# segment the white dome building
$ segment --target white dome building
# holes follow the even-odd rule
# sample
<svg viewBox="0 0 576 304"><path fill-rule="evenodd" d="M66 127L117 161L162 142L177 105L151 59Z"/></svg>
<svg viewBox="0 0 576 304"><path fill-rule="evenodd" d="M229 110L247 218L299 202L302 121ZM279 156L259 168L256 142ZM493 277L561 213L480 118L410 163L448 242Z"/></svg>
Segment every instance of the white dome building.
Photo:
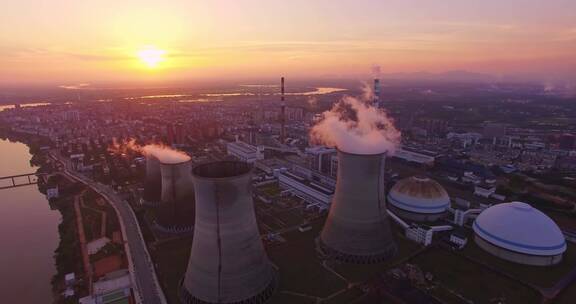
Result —
<svg viewBox="0 0 576 304"><path fill-rule="evenodd" d="M476 219L473 225L473 229L475 233L475 242L483 249L490 253L503 259L522 264L542 266L553 265L559 263L566 248L565 238L557 225L545 214L525 203L519 202L513 202L495 205L483 211Z"/></svg>
<svg viewBox="0 0 576 304"><path fill-rule="evenodd" d="M408 178L402 179L393 186L388 195L388 209L398 216L406 220L422 222L430 222L435 221L445 216L447 210L450 205L450 199L445 189L437 182L427 177L414 176Z"/></svg>

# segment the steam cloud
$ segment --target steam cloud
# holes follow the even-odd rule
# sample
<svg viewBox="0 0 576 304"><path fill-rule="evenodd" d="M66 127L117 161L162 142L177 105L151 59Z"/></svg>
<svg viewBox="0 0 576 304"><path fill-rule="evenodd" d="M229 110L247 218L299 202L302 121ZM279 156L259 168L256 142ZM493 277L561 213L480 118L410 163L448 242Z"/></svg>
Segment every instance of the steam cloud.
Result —
<svg viewBox="0 0 576 304"><path fill-rule="evenodd" d="M311 108L316 108L318 105L318 98L314 96L307 98L307 102Z"/></svg>
<svg viewBox="0 0 576 304"><path fill-rule="evenodd" d="M143 147L142 146L142 150L143 154L147 155L151 155L159 159L161 163L170 164L175 164L189 161L190 157L182 151L175 150L167 146L154 144L150 144Z"/></svg>
<svg viewBox="0 0 576 304"><path fill-rule="evenodd" d="M135 139L131 139L128 141L119 143L115 139L112 145L108 150L115 153L125 153L129 151L135 151L143 154L146 156L152 156L157 158L161 163L170 164L175 164L185 162L190 160L190 157L185 153L181 151L176 150L168 146L161 144L150 144L142 146L136 143Z"/></svg>
<svg viewBox="0 0 576 304"><path fill-rule="evenodd" d="M337 148L342 151L357 154L377 154L386 152L390 153L394 153L400 142L401 134L395 127L391 118L389 118L385 111L379 109L368 103L366 99L362 100L347 96L334 105L332 109L323 113L322 118L317 124L313 126L310 132L311 141L315 143Z"/></svg>

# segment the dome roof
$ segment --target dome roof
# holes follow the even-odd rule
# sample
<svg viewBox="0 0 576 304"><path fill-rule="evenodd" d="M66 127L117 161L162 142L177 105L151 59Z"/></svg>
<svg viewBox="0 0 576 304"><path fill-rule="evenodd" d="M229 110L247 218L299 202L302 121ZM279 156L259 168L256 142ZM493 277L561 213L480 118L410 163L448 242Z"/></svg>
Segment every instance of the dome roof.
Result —
<svg viewBox="0 0 576 304"><path fill-rule="evenodd" d="M513 251L533 255L540 255L549 256L561 254L566 250L566 244L564 236L558 226L545 214L525 203L519 202L512 202L495 205L483 211L476 219L473 226L474 233L493 245Z"/></svg>
<svg viewBox="0 0 576 304"><path fill-rule="evenodd" d="M406 211L418 213L440 213L446 211L450 204L450 200L448 195L444 188L437 182L429 178L413 176L408 178L402 179L393 186L388 195L388 203L396 207Z"/></svg>

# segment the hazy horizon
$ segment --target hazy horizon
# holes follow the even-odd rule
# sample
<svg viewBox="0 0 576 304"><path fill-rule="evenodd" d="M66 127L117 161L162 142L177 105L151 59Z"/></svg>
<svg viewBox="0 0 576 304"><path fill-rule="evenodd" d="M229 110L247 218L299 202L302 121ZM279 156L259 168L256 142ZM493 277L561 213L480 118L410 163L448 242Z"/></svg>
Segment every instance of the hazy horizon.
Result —
<svg viewBox="0 0 576 304"><path fill-rule="evenodd" d="M262 1L251 0L231 1L106 1L95 2L58 0L50 1L23 0L6 3L0 13L0 85L44 84L61 85L98 82L114 82L157 83L202 80L270 78L282 75L293 78L342 78L369 75L372 66L379 65L383 74L426 72L437 73L454 70L491 74L498 79L512 79L536 81L574 81L576 76L576 2L567 0L443 1L355 1L299 0L287 2L278 0Z"/></svg>

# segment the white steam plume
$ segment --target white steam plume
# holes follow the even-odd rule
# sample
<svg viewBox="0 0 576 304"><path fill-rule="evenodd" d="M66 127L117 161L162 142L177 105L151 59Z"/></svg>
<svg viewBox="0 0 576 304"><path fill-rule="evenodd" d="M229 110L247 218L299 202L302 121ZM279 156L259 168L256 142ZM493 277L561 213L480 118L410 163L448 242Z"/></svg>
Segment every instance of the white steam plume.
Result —
<svg viewBox="0 0 576 304"><path fill-rule="evenodd" d="M352 97L346 96L329 111L324 112L320 121L312 127L310 134L311 141L315 143L337 148L342 151L357 154L377 154L386 152L390 153L394 153L400 142L401 134L395 127L392 120L384 111L373 106L364 101Z"/></svg>
<svg viewBox="0 0 576 304"><path fill-rule="evenodd" d="M374 89L372 85L367 83L368 82L362 82L362 86L361 88L362 94L361 96L362 100L366 101L367 102L372 102L374 99Z"/></svg>
<svg viewBox="0 0 576 304"><path fill-rule="evenodd" d="M118 143L115 139L109 150L115 153L125 153L128 151L136 151L148 156L149 155L156 157L161 163L170 164L175 164L185 162L190 160L190 158L187 154L183 152L162 144L150 144L142 146L136 143L135 139L131 139L127 141L122 143Z"/></svg>
<svg viewBox="0 0 576 304"><path fill-rule="evenodd" d="M315 109L318 105L318 98L314 96L312 96L307 99L307 101L308 105L312 108Z"/></svg>
<svg viewBox="0 0 576 304"><path fill-rule="evenodd" d="M149 144L141 148L142 153L146 155L151 155L159 159L160 162L166 164L175 164L189 161L190 157L185 153L171 148L167 146L154 144Z"/></svg>

